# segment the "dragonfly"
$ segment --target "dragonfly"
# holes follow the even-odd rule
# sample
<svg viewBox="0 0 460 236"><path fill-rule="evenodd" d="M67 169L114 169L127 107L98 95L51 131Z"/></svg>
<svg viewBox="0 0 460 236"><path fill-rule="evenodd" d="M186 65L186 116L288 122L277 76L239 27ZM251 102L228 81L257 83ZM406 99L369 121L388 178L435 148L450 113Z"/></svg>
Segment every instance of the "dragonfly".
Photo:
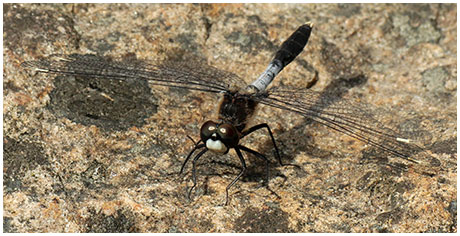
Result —
<svg viewBox="0 0 460 236"><path fill-rule="evenodd" d="M255 81L248 85L239 77L233 73L202 64L198 65L192 62L176 61L167 60L155 63L144 62L130 63L108 60L100 56L89 54L71 54L67 55L55 54L40 60L22 62L22 67L31 68L40 73L76 76L91 79L144 80L154 85L173 87L218 94L222 96L218 110L218 119L206 121L200 128L200 139L186 157L182 165L179 174L183 173L187 163L191 160L192 164L192 177L193 185L188 191L188 199L197 184L196 175L196 165L199 159L208 151L219 154L226 154L233 148L242 166L240 173L226 186L226 197L225 206L229 201L229 189L245 174L247 167L243 152L251 154L265 162L266 176L266 181L268 184L268 159L264 154L240 144L241 140L255 131L263 129L267 131L275 150L275 155L280 165L285 165L282 161L273 133L267 123L262 123L248 128L248 122L254 115L256 107L260 104L295 113L319 123L329 128L350 136L399 158L415 163L420 162L413 157L414 153L420 150L411 140L403 137L397 130L377 120L367 106L349 99L335 99L332 94L326 94L305 88L289 88L281 86L273 86L267 89L275 77L303 51L308 41L314 25L309 22L300 26L284 41L267 67Z"/></svg>

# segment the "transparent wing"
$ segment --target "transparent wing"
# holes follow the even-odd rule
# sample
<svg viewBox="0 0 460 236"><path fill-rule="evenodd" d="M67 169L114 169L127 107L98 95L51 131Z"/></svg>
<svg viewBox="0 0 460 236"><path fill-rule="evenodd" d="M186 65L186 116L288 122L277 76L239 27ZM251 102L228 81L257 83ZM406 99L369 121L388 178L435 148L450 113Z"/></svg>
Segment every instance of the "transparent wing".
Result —
<svg viewBox="0 0 460 236"><path fill-rule="evenodd" d="M151 64L137 61L117 62L108 60L102 57L90 54L82 55L80 54L60 55L55 54L48 57L42 60L24 62L21 66L35 69L37 72L61 74L73 75L91 78L106 78L123 80L132 79L140 79L149 81L150 84L182 88L217 93L225 91L234 91L245 86L244 81L232 73L220 70L196 61L165 61Z"/></svg>
<svg viewBox="0 0 460 236"><path fill-rule="evenodd" d="M326 94L305 89L283 89L275 87L268 92L268 96L257 96L260 103L270 106L294 112L311 119L333 129L388 152L398 157L414 162L419 163L420 162L412 157L416 154L423 151L423 149L414 144L408 139L404 138L396 129L383 124L375 117L379 114L372 110L366 105L348 100L335 98L331 95Z"/></svg>

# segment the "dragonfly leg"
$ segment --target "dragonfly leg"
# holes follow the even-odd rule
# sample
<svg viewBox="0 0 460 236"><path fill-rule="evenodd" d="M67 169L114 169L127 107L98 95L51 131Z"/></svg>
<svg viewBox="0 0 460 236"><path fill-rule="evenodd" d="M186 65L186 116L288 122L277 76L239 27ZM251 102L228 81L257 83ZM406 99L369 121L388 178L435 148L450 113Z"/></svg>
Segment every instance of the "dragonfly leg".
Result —
<svg viewBox="0 0 460 236"><path fill-rule="evenodd" d="M281 166L282 166L286 165L282 162L281 157L279 153L279 150L277 146L272 132L270 128L267 123L261 123L263 124L259 124L252 127L242 133L242 138L257 130L264 128L266 128L267 129L272 141L273 145L275 149L275 155L279 162Z"/></svg>
<svg viewBox="0 0 460 236"><path fill-rule="evenodd" d="M237 147L235 147L235 150L240 160L242 165L242 169L240 173L237 176L226 188L226 200L225 205L228 205L229 199L228 195L228 191L239 179L244 173L246 170L247 169L245 161L241 152L239 148Z"/></svg>
<svg viewBox="0 0 460 236"><path fill-rule="evenodd" d="M195 156L192 162L192 175L193 185L190 189L188 193L188 198L191 199L190 197L191 195L192 190L196 187L197 182L196 181L196 163L201 156L206 152L209 150L207 149L205 149L203 150Z"/></svg>
<svg viewBox="0 0 460 236"><path fill-rule="evenodd" d="M205 144L199 144L199 142L194 144L196 145L195 146L190 152L183 163L179 174L180 175L182 174L186 164L195 151L198 149L205 147Z"/></svg>
<svg viewBox="0 0 460 236"><path fill-rule="evenodd" d="M242 150L252 154L261 159L265 162L266 174L265 184L268 186L269 178L269 162L267 158L262 154L256 151L251 149L244 146L239 145L238 147Z"/></svg>

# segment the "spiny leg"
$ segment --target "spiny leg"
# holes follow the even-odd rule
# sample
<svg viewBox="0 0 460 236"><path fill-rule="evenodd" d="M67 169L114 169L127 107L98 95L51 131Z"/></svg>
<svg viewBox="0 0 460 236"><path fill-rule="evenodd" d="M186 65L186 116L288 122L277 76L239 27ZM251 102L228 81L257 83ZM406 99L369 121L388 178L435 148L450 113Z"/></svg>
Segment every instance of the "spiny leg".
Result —
<svg viewBox="0 0 460 236"><path fill-rule="evenodd" d="M229 204L228 203L228 190L237 182L239 178L243 175L247 168L246 169L246 164L242 154L238 147L235 147L235 150L240 160L242 165L242 169L240 173L237 176L226 188L226 200L225 205Z"/></svg>
<svg viewBox="0 0 460 236"><path fill-rule="evenodd" d="M192 190L196 187L196 162L204 153L208 151L208 149L205 149L196 155L192 162L192 173L193 185L190 189L188 194L188 198L191 199L190 197L191 195Z"/></svg>
<svg viewBox="0 0 460 236"><path fill-rule="evenodd" d="M194 152L198 149L205 147L205 144L203 144L197 145L200 143L198 142L188 155L182 165L179 175L181 175L182 174L186 164Z"/></svg>
<svg viewBox="0 0 460 236"><path fill-rule="evenodd" d="M251 153L257 157L262 159L265 161L266 165L266 177L265 184L266 189L270 191L273 194L279 199L281 199L281 197L274 191L269 187L269 163L267 158L262 154L256 151L240 145L238 147L247 152ZM286 164L289 165L291 164Z"/></svg>
<svg viewBox="0 0 460 236"><path fill-rule="evenodd" d="M267 158L262 154L256 151L241 145L238 145L238 147L242 150L250 153L261 159L265 162L266 172L266 178L265 183L268 187L269 177L269 162Z"/></svg>
<svg viewBox="0 0 460 236"><path fill-rule="evenodd" d="M194 144L196 147L202 140L197 141L199 142L195 142L195 140L189 135L186 135Z"/></svg>
<svg viewBox="0 0 460 236"><path fill-rule="evenodd" d="M242 133L242 138L257 130L264 128L267 128L269 134L271 138L273 145L275 149L275 155L277 158L281 166L283 166L286 164L283 164L280 156L279 151L276 144L274 137L270 128L267 123L261 123L263 124L259 124L252 127Z"/></svg>

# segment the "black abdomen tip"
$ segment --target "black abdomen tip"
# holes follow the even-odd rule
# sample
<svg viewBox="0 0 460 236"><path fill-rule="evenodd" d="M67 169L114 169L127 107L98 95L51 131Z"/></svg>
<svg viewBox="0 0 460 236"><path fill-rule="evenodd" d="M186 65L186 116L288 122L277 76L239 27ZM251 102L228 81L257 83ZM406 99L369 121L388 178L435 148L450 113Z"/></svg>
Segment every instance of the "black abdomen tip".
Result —
<svg viewBox="0 0 460 236"><path fill-rule="evenodd" d="M288 39L284 41L280 48L277 52L274 59L277 59L282 62L282 66L284 67L294 60L297 55L300 54L307 43L310 36L311 31L313 27L313 23L307 21L307 23L299 27Z"/></svg>

